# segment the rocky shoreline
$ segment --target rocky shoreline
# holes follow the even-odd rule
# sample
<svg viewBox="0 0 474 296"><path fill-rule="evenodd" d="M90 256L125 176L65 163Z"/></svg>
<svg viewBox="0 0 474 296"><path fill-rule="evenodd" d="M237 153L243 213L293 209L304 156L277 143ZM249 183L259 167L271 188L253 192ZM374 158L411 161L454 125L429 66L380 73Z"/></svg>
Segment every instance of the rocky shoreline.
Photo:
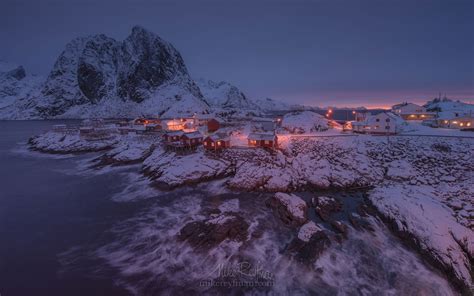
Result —
<svg viewBox="0 0 474 296"><path fill-rule="evenodd" d="M191 153L180 154L164 150L158 137L151 139L141 136L120 136L104 141L84 141L77 135L60 135L50 132L30 139L29 144L31 149L49 153L75 153L107 151L94 162L96 168L108 165L124 165L132 163L142 163L142 173L152 180L158 187L171 189L179 186L227 177L228 188L248 191L279 192L293 192L306 188L322 190L332 189L369 188L368 198L378 213L396 234L446 274L459 291L466 294L473 281L474 234L474 207L472 199L474 195L474 139L430 137L373 137L367 136L325 139L292 139L282 144L282 149L275 152L261 149L230 149L218 154L207 153L200 149ZM324 209L318 203L315 208L322 220L339 207ZM365 227L363 222L356 224L361 218L354 215L350 221L353 227ZM346 227L331 221L342 237ZM294 242L293 250L303 250L300 243ZM436 236L442 237L445 241L437 240ZM439 215L445 220L439 221Z"/></svg>

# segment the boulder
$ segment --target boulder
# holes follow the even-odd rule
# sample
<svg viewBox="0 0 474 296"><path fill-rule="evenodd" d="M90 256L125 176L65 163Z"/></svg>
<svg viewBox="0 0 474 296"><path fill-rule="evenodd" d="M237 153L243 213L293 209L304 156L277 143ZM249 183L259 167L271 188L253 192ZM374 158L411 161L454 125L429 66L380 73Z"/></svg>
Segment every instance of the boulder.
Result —
<svg viewBox="0 0 474 296"><path fill-rule="evenodd" d="M347 238L348 230L348 226L345 224L339 221L333 221L332 220L331 225L334 229L334 230L340 234L345 238Z"/></svg>
<svg viewBox="0 0 474 296"><path fill-rule="evenodd" d="M330 216L332 213L340 211L342 208L342 204L337 200L331 197L321 196L320 196L315 199L313 199L314 204L316 213L319 215L322 220L327 221L329 220Z"/></svg>
<svg viewBox="0 0 474 296"><path fill-rule="evenodd" d="M293 194L288 194L279 192L274 195L268 202L268 204L285 224L296 227L303 225L307 220L307 205L305 201L299 197Z"/></svg>
<svg viewBox="0 0 474 296"><path fill-rule="evenodd" d="M242 217L237 214L222 213L211 215L208 219L204 220L191 222L185 225L180 231L178 235L179 240L186 241L196 248L201 249L209 249L216 246L223 241L227 239L238 241L244 241L247 237L249 225Z"/></svg>
<svg viewBox="0 0 474 296"><path fill-rule="evenodd" d="M309 242L309 241L314 234L322 230L321 228L312 221L309 221L301 227L298 233L298 239L303 240L301 241Z"/></svg>
<svg viewBox="0 0 474 296"><path fill-rule="evenodd" d="M313 233L307 241L300 239L299 236L291 241L286 250L288 254L294 258L298 261L305 264L312 265L319 257L331 244L330 240L326 232L322 230L318 230L317 232ZM306 240L306 235L302 237Z"/></svg>

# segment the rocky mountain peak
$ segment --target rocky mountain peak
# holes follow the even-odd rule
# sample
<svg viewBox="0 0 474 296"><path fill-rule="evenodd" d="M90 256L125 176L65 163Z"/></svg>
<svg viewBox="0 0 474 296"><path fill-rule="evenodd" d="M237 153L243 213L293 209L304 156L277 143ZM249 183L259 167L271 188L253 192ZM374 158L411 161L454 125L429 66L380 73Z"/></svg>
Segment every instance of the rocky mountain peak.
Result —
<svg viewBox="0 0 474 296"><path fill-rule="evenodd" d="M58 58L43 87L42 94L45 98L37 107L38 111L42 117L55 117L65 113L70 109L77 106L89 105L94 109L94 105L108 101L116 101L141 103L151 98L159 97L161 89L165 87L169 90L171 85L177 90L184 91L199 101L202 97L201 92L189 76L185 63L178 51L170 44L162 39L157 35L139 26L135 26L128 37L123 41L118 41L103 34L73 39ZM165 94L173 96L177 94Z"/></svg>

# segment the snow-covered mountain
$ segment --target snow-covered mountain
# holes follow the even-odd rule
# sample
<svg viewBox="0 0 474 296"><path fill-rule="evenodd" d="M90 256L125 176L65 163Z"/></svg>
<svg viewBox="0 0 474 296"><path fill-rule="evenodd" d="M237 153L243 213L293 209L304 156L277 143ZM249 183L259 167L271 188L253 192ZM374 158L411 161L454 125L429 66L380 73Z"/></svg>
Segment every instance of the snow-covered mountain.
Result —
<svg viewBox="0 0 474 296"><path fill-rule="evenodd" d="M22 66L11 64L4 61L0 61L0 110L5 109L10 109L15 110L20 103L28 100L39 87L41 83L41 78L36 76L29 75ZM1 111L0 113L0 118L3 117ZM9 115L14 116L14 113Z"/></svg>
<svg viewBox="0 0 474 296"><path fill-rule="evenodd" d="M181 55L173 46L156 35L140 27L134 27L130 35L123 41L118 41L101 34L72 40L58 58L38 94L18 106L7 108L12 110L0 110L0 116L4 118L6 114L19 109L28 110L18 117L59 118L117 117L130 117L144 115L152 115L173 116L190 113L208 113L209 106L204 100L199 88L190 77Z"/></svg>
<svg viewBox="0 0 474 296"><path fill-rule="evenodd" d="M136 26L125 40L118 41L103 34L77 38L68 43L45 80L27 75L23 67L9 65L5 63L0 64L0 119L24 119L114 117L158 116L169 117L199 113L240 114L246 116L250 114L259 114L270 111L304 110L303 106L289 104L268 98L255 100L251 100L235 86L227 82L215 82L201 79L196 83L190 76L180 53L169 43L143 28Z"/></svg>
<svg viewBox="0 0 474 296"><path fill-rule="evenodd" d="M216 82L209 80L199 79L197 83L206 101L214 108L230 109L247 110L254 110L258 108L253 101L246 97L246 95L235 86L229 83L224 81Z"/></svg>
<svg viewBox="0 0 474 296"><path fill-rule="evenodd" d="M261 110L270 111L280 111L297 110L301 110L305 109L305 107L300 105L294 104L290 104L277 100L269 98L266 98L262 99L258 99L254 100L254 102Z"/></svg>

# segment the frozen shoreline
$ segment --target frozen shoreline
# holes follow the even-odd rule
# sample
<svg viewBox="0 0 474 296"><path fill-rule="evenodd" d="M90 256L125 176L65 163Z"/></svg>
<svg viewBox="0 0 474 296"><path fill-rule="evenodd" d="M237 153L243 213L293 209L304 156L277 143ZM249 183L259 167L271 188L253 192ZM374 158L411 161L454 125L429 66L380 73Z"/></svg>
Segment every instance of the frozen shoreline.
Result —
<svg viewBox="0 0 474 296"><path fill-rule="evenodd" d="M283 142L281 150L274 152L258 149L230 149L219 154L208 154L199 148L194 153L178 154L163 150L159 138L149 140L142 136L117 136L113 139L99 142L82 140L76 135L64 135L60 137L50 132L31 139L30 144L32 149L53 153L75 153L91 151L108 150L101 158L108 160L98 165L123 165L143 162L142 171L153 183L172 188L187 184L228 177L227 186L238 190L274 192L289 192L308 187L317 189L366 187L371 188L369 199L386 220L397 226L394 230L403 239L402 233L407 233L411 236L404 239L413 240L418 251L432 259L436 266L445 272L460 291L467 291L473 280L471 276L474 253L473 215L474 209L472 198L474 194L474 139L433 137L375 137L367 136L323 138L294 138Z"/></svg>

